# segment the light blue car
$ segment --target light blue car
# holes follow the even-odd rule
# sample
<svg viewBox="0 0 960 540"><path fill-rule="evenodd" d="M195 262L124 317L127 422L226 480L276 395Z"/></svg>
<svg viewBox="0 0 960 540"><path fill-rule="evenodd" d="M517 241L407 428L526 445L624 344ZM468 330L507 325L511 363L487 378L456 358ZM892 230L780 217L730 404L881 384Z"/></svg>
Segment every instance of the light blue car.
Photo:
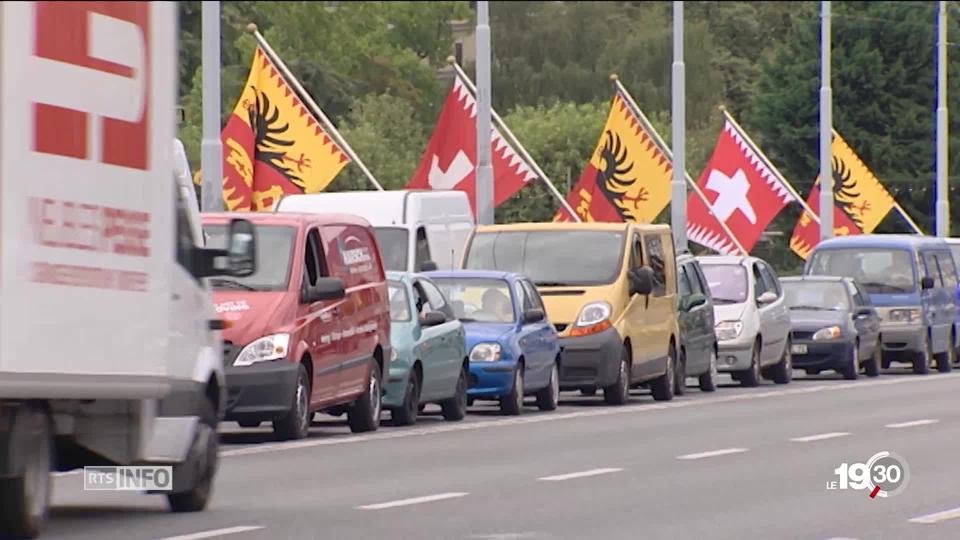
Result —
<svg viewBox="0 0 960 540"><path fill-rule="evenodd" d="M383 407L391 411L393 423L397 425L412 425L426 404L438 403L446 420L461 421L466 415L469 370L463 325L455 316L445 297L431 280L423 275L399 272L387 272L387 277L390 301L392 358L390 362L383 400Z"/></svg>

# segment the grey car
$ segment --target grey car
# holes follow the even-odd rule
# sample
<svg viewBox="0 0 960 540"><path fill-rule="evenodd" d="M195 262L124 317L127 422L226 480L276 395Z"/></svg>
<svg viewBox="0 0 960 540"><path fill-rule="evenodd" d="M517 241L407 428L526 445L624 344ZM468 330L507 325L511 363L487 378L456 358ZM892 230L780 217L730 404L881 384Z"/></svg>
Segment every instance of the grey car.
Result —
<svg viewBox="0 0 960 540"><path fill-rule="evenodd" d="M706 278L696 258L688 253L682 253L677 258L677 282L678 320L680 332L681 352L676 383L675 394L681 395L686 392L686 377L694 377L698 379L699 388L705 392L715 391L718 383L718 346L714 326L714 308Z"/></svg>
<svg viewBox="0 0 960 540"><path fill-rule="evenodd" d="M822 371L833 370L843 375L845 379L857 379L861 368L871 377L879 376L881 367L880 322L876 309L871 305L869 295L854 279L846 277L805 276L780 278L791 317L791 349L794 367L805 370L807 374L817 374Z"/></svg>

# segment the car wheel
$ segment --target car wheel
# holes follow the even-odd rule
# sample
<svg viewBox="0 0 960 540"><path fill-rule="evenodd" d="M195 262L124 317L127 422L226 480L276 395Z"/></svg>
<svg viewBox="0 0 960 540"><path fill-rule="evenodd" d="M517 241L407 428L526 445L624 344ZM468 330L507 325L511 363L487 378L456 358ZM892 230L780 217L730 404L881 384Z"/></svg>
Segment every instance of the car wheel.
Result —
<svg viewBox="0 0 960 540"><path fill-rule="evenodd" d="M614 384L604 387L604 399L607 404L612 405L622 405L628 402L629 398L630 380L630 368L629 351L624 344L621 355L617 379Z"/></svg>
<svg viewBox="0 0 960 540"><path fill-rule="evenodd" d="M421 392L421 386L419 378L415 370L410 373L407 385L405 389L404 400L402 406L391 411L393 423L398 426L406 426L413 425L416 421L419 411L419 403Z"/></svg>
<svg viewBox="0 0 960 540"><path fill-rule="evenodd" d="M859 376L859 367L860 363L859 356L859 341L856 341L854 344L846 366L841 371L841 373L846 380L856 380Z"/></svg>
<svg viewBox="0 0 960 540"><path fill-rule="evenodd" d="M187 461L174 467L172 474L176 479L182 471L177 469L184 467L198 468L194 478L194 483L186 490L167 494L167 500L171 511L176 513L189 512L198 512L205 509L211 497L214 478L218 470L219 462L219 438L217 434L217 415L213 405L209 400L205 401L191 450L188 452Z"/></svg>
<svg viewBox="0 0 960 540"><path fill-rule="evenodd" d="M297 384L290 412L283 419L273 422L274 435L281 440L292 440L305 438L308 434L312 415L309 410L310 388L309 376L304 365L299 365Z"/></svg>
<svg viewBox="0 0 960 540"><path fill-rule="evenodd" d="M359 397L347 413L348 425L353 433L376 431L379 427L382 403L381 371L378 363L371 361L370 375L366 391Z"/></svg>
<svg viewBox="0 0 960 540"><path fill-rule="evenodd" d="M717 387L719 374L718 370L716 349L715 348L711 350L708 371L699 377L699 385L702 392L711 392L715 391Z"/></svg>
<svg viewBox="0 0 960 540"><path fill-rule="evenodd" d="M914 374L923 375L928 374L930 365L932 361L932 355L929 334L924 343L924 349L922 353L915 356L913 364L913 370Z"/></svg>
<svg viewBox="0 0 960 540"><path fill-rule="evenodd" d="M537 406L542 411L551 411L557 409L559 400L559 371L556 363L554 363L552 368L550 381L548 385L537 393Z"/></svg>
<svg viewBox="0 0 960 540"><path fill-rule="evenodd" d="M882 351L881 344L878 340L872 356L864 365L867 377L876 377L880 375L882 362Z"/></svg>
<svg viewBox="0 0 960 540"><path fill-rule="evenodd" d="M674 396L680 396L686 394L686 355L685 351L681 349L679 360L676 367L677 367L674 378Z"/></svg>
<svg viewBox="0 0 960 540"><path fill-rule="evenodd" d="M462 368L457 382L456 393L454 397L441 403L442 414L445 420L450 421L457 421L461 420L466 416L466 412L468 400L467 393L467 382L468 376L466 368Z"/></svg>
<svg viewBox="0 0 960 540"><path fill-rule="evenodd" d="M953 339L951 335L951 342L948 346L946 351L937 356L937 368L939 373L949 373L952 369L952 365L955 360L955 352L952 345Z"/></svg>
<svg viewBox="0 0 960 540"><path fill-rule="evenodd" d="M518 363L514 373L514 378L511 390L509 394L501 398L500 403L501 413L512 416L522 414L524 402L524 388L522 370L523 372L523 364Z"/></svg>
<svg viewBox="0 0 960 540"><path fill-rule="evenodd" d="M771 369L772 378L775 384L789 384L792 380L793 372L791 343L789 338L788 338L785 345L781 360Z"/></svg>
<svg viewBox="0 0 960 540"><path fill-rule="evenodd" d="M675 379L676 376L677 354L672 344L668 352L667 369L665 373L653 381L651 385L651 390L654 400L659 401L670 401L674 397Z"/></svg>
<svg viewBox="0 0 960 540"><path fill-rule="evenodd" d="M740 372L740 382L743 387L755 387L759 385L760 381L760 350L756 343L752 349L751 358L751 364L749 368Z"/></svg>

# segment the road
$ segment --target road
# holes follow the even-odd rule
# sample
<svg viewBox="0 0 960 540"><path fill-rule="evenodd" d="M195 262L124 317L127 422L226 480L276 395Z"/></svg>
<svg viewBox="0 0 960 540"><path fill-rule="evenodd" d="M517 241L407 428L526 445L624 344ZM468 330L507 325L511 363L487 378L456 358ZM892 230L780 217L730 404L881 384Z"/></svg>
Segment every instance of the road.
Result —
<svg viewBox="0 0 960 540"><path fill-rule="evenodd" d="M830 375L808 378L800 376L786 387L767 382L751 390L729 383L710 395L690 387L687 394L670 402L654 402L647 391L635 391L631 405L607 408L599 400L566 393L558 412L540 413L531 405L520 418L503 418L491 408L477 406L463 423L448 423L431 414L410 428L383 427L373 434L353 435L337 418L315 424L308 440L273 443L265 429L254 433L224 423L222 461L213 502L206 512L186 515L168 514L163 497L125 493L83 492L81 476L68 474L56 478L52 514L43 538L153 540L322 538L341 539L580 539L911 538L960 538L960 502L954 482L960 475L955 441L960 440L959 373L914 376L902 372L849 382ZM870 499L868 492L827 490L841 462L864 462L882 449L897 453L908 462L910 480L904 492L896 497Z"/></svg>

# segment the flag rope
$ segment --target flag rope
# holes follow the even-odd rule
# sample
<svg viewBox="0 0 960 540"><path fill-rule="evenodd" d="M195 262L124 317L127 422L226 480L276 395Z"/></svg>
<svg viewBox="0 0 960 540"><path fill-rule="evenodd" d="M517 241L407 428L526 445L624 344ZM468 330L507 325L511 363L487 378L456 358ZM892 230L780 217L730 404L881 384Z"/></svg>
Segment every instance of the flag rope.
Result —
<svg viewBox="0 0 960 540"><path fill-rule="evenodd" d="M321 120L335 142L346 152L349 157L358 167L375 188L380 191L385 190L357 155L317 104L268 43L255 24L251 23L246 29L256 38L258 43L268 57L280 70L288 82L294 86L296 90L307 106L311 108L311 112Z"/></svg>

